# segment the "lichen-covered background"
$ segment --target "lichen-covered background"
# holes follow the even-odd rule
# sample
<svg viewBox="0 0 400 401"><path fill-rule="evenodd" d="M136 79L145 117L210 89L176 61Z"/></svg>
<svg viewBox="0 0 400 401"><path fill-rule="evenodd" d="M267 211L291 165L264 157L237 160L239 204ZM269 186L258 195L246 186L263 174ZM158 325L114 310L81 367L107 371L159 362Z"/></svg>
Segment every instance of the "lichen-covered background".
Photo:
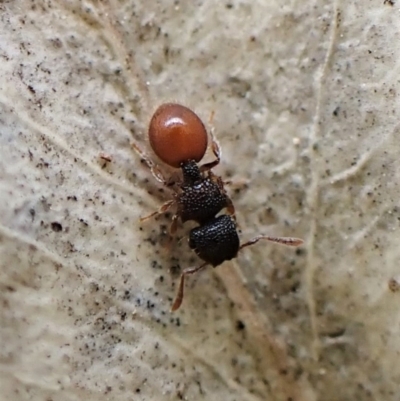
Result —
<svg viewBox="0 0 400 401"><path fill-rule="evenodd" d="M400 2L394 1L351 0L267 1L37 1L15 0L0 2L0 398L4 400L94 400L156 400L397 401L400 378L399 155ZM169 311L180 269L201 263L189 249L185 237L193 224L184 224L170 247L166 236L171 215L139 223L139 218L154 211L171 196L154 180L130 146L133 140L150 154L146 136L147 124L156 107L167 100L191 106L207 124L213 110L215 133L223 149L222 163L214 171L233 182L227 187L235 204L243 241L259 233L304 237L305 245L297 250L263 242L242 252L236 260L189 278L183 308L173 315Z"/></svg>

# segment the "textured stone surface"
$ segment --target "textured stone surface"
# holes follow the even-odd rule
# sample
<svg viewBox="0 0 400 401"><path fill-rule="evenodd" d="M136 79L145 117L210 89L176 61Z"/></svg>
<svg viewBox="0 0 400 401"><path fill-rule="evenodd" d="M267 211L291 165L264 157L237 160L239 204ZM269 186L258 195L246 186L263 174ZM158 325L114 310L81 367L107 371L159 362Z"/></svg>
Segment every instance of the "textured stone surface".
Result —
<svg viewBox="0 0 400 401"><path fill-rule="evenodd" d="M265 400L325 401L344 400L397 400L400 377L399 307L399 147L398 131L399 3L386 1L354 1L260 2L35 1L13 0L0 3L0 344L0 393L3 400ZM189 250L185 238L168 250L165 245L168 216L138 224L139 217L153 212L168 198L129 147L132 139L146 150L146 127L153 110L164 101L176 101L192 107L206 123L213 109L215 131L223 150L223 163L214 171L235 181L231 190L244 240L260 232L303 237L307 244L298 251L264 243L245 250L237 260L189 279L183 308L172 316L169 311L179 269L200 263ZM179 229L178 240L188 232L190 223ZM101 153L111 156L111 163L101 158Z"/></svg>

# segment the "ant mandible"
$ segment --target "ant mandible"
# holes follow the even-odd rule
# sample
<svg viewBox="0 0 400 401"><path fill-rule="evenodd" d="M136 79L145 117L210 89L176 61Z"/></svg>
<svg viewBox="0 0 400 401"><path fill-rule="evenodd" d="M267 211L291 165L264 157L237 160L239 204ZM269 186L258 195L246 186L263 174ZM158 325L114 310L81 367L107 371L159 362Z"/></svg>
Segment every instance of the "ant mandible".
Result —
<svg viewBox="0 0 400 401"><path fill-rule="evenodd" d="M192 229L189 234L189 247L205 262L199 266L184 269L181 274L178 290L170 311L176 311L182 304L184 292L184 282L186 276L199 272L209 265L216 267L226 261L235 258L240 250L256 243L261 239L290 246L298 246L303 243L302 239L286 237L276 237L260 235L242 244L238 237L234 205L225 190L224 183L220 177L215 175L211 170L220 163L220 157L221 153L219 145L211 132L211 148L216 160L198 166L208 148L208 134L202 121L192 110L179 104L167 103L160 106L155 112L149 124L148 135L151 147L160 160L172 167L181 169L182 178L178 183L165 179L158 167L136 144L132 145L151 171L154 177L165 186L173 189L173 198L162 205L159 210L141 219L142 221L154 216L164 213L175 205L177 210L173 216L170 231L172 235L176 231L178 218L183 222L193 220L200 225ZM222 209L226 209L228 214L217 215Z"/></svg>

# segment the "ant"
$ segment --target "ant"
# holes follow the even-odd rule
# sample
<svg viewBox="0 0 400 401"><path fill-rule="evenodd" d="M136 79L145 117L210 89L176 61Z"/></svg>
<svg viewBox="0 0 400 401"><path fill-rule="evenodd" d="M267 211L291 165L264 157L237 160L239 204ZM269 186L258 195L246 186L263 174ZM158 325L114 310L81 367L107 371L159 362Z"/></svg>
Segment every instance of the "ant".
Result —
<svg viewBox="0 0 400 401"><path fill-rule="evenodd" d="M200 224L189 232L189 247L205 262L199 266L184 269L180 276L180 281L177 293L170 311L176 311L182 304L184 293L184 284L186 276L199 272L209 265L216 267L226 261L235 258L241 249L255 244L262 239L290 246L298 246L302 244L303 240L296 238L260 235L242 244L238 237L234 205L225 190L224 183L220 177L214 174L211 170L220 163L221 150L211 130L210 136L212 140L211 148L216 160L200 165L198 164L206 152L208 145L208 136L206 128L200 118L190 109L182 105L173 103L167 103L161 105L155 112L150 121L148 133L151 148L161 161L174 168L181 168L182 178L177 182L165 179L158 167L136 144L132 145L151 171L154 177L165 186L174 189L173 198L162 205L159 210L141 219L143 221L154 216L164 213L172 207L176 205L176 211L172 218L170 233L176 232L178 217L183 222L192 220ZM227 214L217 215L223 209L227 209Z"/></svg>

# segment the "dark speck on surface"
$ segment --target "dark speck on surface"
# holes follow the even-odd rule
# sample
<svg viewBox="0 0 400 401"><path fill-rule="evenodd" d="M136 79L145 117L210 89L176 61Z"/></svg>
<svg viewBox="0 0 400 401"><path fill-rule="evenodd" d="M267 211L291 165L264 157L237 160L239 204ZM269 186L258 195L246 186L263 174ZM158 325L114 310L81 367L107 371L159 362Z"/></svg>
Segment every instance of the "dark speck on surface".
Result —
<svg viewBox="0 0 400 401"><path fill-rule="evenodd" d="M51 225L51 227L54 232L58 232L62 231L62 225L58 222L52 222Z"/></svg>

